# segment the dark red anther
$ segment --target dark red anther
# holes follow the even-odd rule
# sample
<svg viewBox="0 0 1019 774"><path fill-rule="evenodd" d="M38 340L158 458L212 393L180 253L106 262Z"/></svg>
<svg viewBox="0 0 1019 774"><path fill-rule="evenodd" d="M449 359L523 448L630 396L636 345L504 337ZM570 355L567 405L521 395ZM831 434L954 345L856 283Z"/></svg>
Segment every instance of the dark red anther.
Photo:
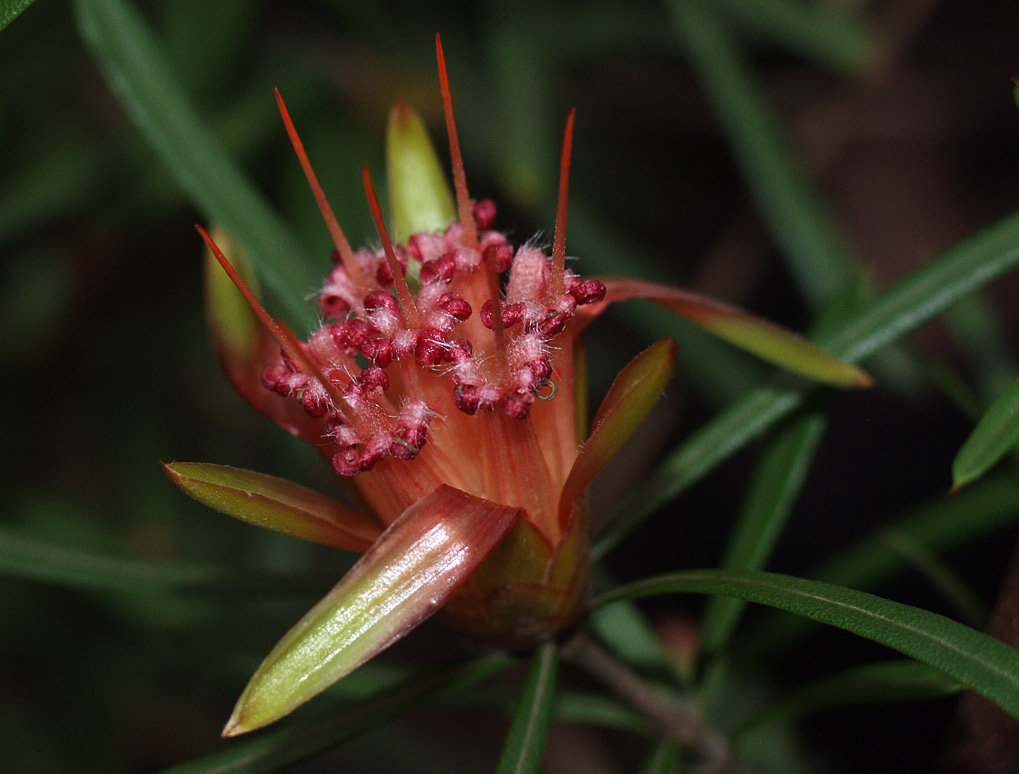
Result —
<svg viewBox="0 0 1019 774"><path fill-rule="evenodd" d="M428 284L437 281L449 282L455 274L455 257L450 253L446 253L438 258L424 263L421 268L420 277L422 284Z"/></svg>
<svg viewBox="0 0 1019 774"><path fill-rule="evenodd" d="M486 328L491 329L494 327L494 320L493 303L491 299L489 299L484 302L480 311L480 319L482 323Z"/></svg>
<svg viewBox="0 0 1019 774"><path fill-rule="evenodd" d="M484 231L490 229L495 221L496 213L496 206L493 200L489 199L482 199L481 201L472 201L472 212L478 231Z"/></svg>
<svg viewBox="0 0 1019 774"><path fill-rule="evenodd" d="M362 320L355 318L350 318L332 324L329 329L333 342L339 349L347 354L352 354L362 348L364 342L368 335L368 327Z"/></svg>
<svg viewBox="0 0 1019 774"><path fill-rule="evenodd" d="M504 328L508 329L520 321L524 313L524 304L519 302L511 304L504 305L502 309L502 319Z"/></svg>
<svg viewBox="0 0 1019 774"><path fill-rule="evenodd" d="M549 358L541 358L526 363L524 367L528 369L533 374L536 385L541 385L551 377L552 373L552 366Z"/></svg>
<svg viewBox="0 0 1019 774"><path fill-rule="evenodd" d="M328 402L325 393L321 388L315 389L310 385L305 388L301 397L301 402L302 406L308 415L314 418L318 418L324 416L328 408Z"/></svg>
<svg viewBox="0 0 1019 774"><path fill-rule="evenodd" d="M333 265L338 265L342 262L342 258L338 249L334 248L331 252L330 258Z"/></svg>
<svg viewBox="0 0 1019 774"><path fill-rule="evenodd" d="M390 339L383 337L367 337L363 340L360 350L361 354L366 358L379 367L384 368L391 364L393 360L393 345Z"/></svg>
<svg viewBox="0 0 1019 774"><path fill-rule="evenodd" d="M356 475L362 471L361 462L361 453L355 448L349 447L339 451L333 455L332 462L335 471L340 475L346 477L351 477Z"/></svg>
<svg viewBox="0 0 1019 774"><path fill-rule="evenodd" d="M484 248L483 253L483 258L486 264L499 274L509 270L513 263L514 251L511 245L507 243L491 244Z"/></svg>
<svg viewBox="0 0 1019 774"><path fill-rule="evenodd" d="M430 328L422 332L418 338L415 353L415 359L418 365L424 367L433 367L448 362L449 354L447 343L440 331Z"/></svg>
<svg viewBox="0 0 1019 774"><path fill-rule="evenodd" d="M442 294L438 301L438 305L451 315L452 317L461 322L466 320L471 316L472 312L470 304L463 298L451 292Z"/></svg>
<svg viewBox="0 0 1019 774"><path fill-rule="evenodd" d="M457 384L454 390L454 400L455 404L459 410L469 415L473 415L478 411L480 404L480 391L478 387L473 385Z"/></svg>
<svg viewBox="0 0 1019 774"><path fill-rule="evenodd" d="M422 449L426 440L426 429L422 426L413 428L400 427L392 439L389 449L391 455L399 459L408 460L413 459Z"/></svg>
<svg viewBox="0 0 1019 774"><path fill-rule="evenodd" d="M503 396L499 401L499 408L505 413L512 418L519 419L523 419L528 416L531 402L531 396L514 392Z"/></svg>
<svg viewBox="0 0 1019 774"><path fill-rule="evenodd" d="M387 373L380 367L376 365L372 365L362 371L357 380L362 386L367 394L378 393L384 392L389 386L389 378Z"/></svg>
<svg viewBox="0 0 1019 774"><path fill-rule="evenodd" d="M374 290L367 294L364 299L364 303L365 309L369 311L380 308L385 308L395 312L399 310L399 306L397 301L390 293L380 290Z"/></svg>
<svg viewBox="0 0 1019 774"><path fill-rule="evenodd" d="M590 279L578 281L570 287L568 292L576 301L578 305L590 304L599 302L604 299L606 291L605 285L599 280Z"/></svg>
<svg viewBox="0 0 1019 774"><path fill-rule="evenodd" d="M569 319L567 315L551 309L544 318L537 324L537 331L548 338L557 335L563 331Z"/></svg>

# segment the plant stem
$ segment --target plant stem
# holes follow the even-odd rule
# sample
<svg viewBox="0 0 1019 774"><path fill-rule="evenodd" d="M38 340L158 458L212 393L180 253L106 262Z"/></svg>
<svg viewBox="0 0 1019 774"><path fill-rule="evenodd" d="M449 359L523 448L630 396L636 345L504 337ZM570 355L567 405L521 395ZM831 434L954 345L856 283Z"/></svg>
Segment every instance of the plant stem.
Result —
<svg viewBox="0 0 1019 774"><path fill-rule="evenodd" d="M638 674L599 645L582 629L560 651L563 658L578 666L601 682L620 698L660 727L665 736L687 748L699 762L690 770L696 774L743 774L746 770L739 761L736 752L725 738L707 724L698 706L678 707L650 685Z"/></svg>

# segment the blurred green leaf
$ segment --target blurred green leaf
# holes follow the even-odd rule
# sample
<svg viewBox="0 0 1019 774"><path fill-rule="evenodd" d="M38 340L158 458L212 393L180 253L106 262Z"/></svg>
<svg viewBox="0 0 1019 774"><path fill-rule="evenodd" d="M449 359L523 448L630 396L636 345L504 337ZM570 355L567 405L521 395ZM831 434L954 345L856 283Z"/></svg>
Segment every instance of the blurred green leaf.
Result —
<svg viewBox="0 0 1019 774"><path fill-rule="evenodd" d="M876 38L853 16L859 6L841 6L806 3L799 0L712 0L709 4L712 11L744 32L789 52L845 75L859 75L867 73L876 63L879 51Z"/></svg>
<svg viewBox="0 0 1019 774"><path fill-rule="evenodd" d="M920 701L948 696L960 692L963 687L958 681L925 664L910 660L900 660L862 665L821 679L811 684L784 693L780 699L752 717L734 734L738 737L760 731L761 727L827 710L856 705L871 705L899 702Z"/></svg>
<svg viewBox="0 0 1019 774"><path fill-rule="evenodd" d="M0 31L7 26L30 5L32 4L33 0L4 0L0 5Z"/></svg>
<svg viewBox="0 0 1019 774"><path fill-rule="evenodd" d="M130 117L147 138L175 178L202 209L207 219L216 221L239 239L252 263L293 322L308 323L313 312L303 301L307 288L317 284L312 262L255 188L222 149L175 80L157 41L133 6L119 0L76 0L75 5L82 33ZM201 246L196 242L196 257Z"/></svg>
<svg viewBox="0 0 1019 774"><path fill-rule="evenodd" d="M681 762L681 751L679 746L674 740L661 740L639 769L639 774L678 774L682 771Z"/></svg>
<svg viewBox="0 0 1019 774"><path fill-rule="evenodd" d="M539 647L534 654L526 683L519 699L510 730L506 738L496 769L496 774L523 774L527 772L534 774L540 770L555 697L559 655L557 643L547 642Z"/></svg>
<svg viewBox="0 0 1019 774"><path fill-rule="evenodd" d="M769 558L805 482L810 466L827 424L824 414L813 410L797 417L777 433L761 454L738 521L729 537L726 552L721 565L722 569L762 569ZM704 653L716 653L724 648L736 625L745 603L726 597L713 597L708 601L702 621L700 647Z"/></svg>
<svg viewBox="0 0 1019 774"><path fill-rule="evenodd" d="M953 491L957 491L983 475L1019 444L1019 379L1016 379L990 406L958 453L952 465Z"/></svg>
<svg viewBox="0 0 1019 774"><path fill-rule="evenodd" d="M773 238L780 247L800 290L813 308L818 308L850 283L855 273L856 260L821 195L807 176L761 89L752 76L737 44L705 3L688 0L669 0L674 30L699 76L718 116L758 208L763 214Z"/></svg>
<svg viewBox="0 0 1019 774"><path fill-rule="evenodd" d="M988 635L931 612L851 589L789 576L757 571L711 570L694 570L663 575L627 585L596 598L593 605L605 604L616 600L677 593L722 594L774 607L849 631L892 648L940 670L994 702L1014 717L1019 717L1019 651Z"/></svg>
<svg viewBox="0 0 1019 774"><path fill-rule="evenodd" d="M417 676L394 689L388 690L361 703L338 710L334 708L325 716L298 723L261 735L230 743L225 749L166 770L163 774L267 774L278 771L322 752L379 725L406 714L450 693L467 689L485 680L514 663L511 658L502 654L488 654L477 659L455 667L423 676Z"/></svg>
<svg viewBox="0 0 1019 774"><path fill-rule="evenodd" d="M875 300L846 320L842 326L817 338L816 343L847 362L858 362L878 352L888 344L944 311L952 302L1019 264L1019 213L1015 213L960 242L881 293ZM808 389L777 378L728 408L672 452L606 526L593 548L596 557L601 556L661 505L679 494L801 404Z"/></svg>
<svg viewBox="0 0 1019 774"><path fill-rule="evenodd" d="M556 694L553 714L556 719L561 721L629 732L647 736L654 735L656 729L644 716L599 693L558 690Z"/></svg>

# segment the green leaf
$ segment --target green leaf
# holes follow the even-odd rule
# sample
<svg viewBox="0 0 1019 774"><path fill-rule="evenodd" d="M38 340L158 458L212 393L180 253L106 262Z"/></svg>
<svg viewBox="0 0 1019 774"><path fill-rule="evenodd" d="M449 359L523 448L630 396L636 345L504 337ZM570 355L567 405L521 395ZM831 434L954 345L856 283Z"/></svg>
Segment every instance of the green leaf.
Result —
<svg viewBox="0 0 1019 774"><path fill-rule="evenodd" d="M311 260L256 189L223 150L177 82L157 40L135 9L121 0L76 0L75 6L82 34L128 114L162 159L180 186L190 195L209 221L214 221L238 237L250 259L293 322L310 323L313 311L303 301L307 288L315 285L318 277Z"/></svg>
<svg viewBox="0 0 1019 774"><path fill-rule="evenodd" d="M864 74L876 64L879 52L876 39L853 18L853 8L840 8L803 3L798 0L711 0L711 9L744 32L837 72L849 75Z"/></svg>
<svg viewBox="0 0 1019 774"><path fill-rule="evenodd" d="M313 608L283 637L259 667L238 701L223 736L233 736L265 726L292 711L410 631L439 608L461 586L516 521L520 511L475 497L443 484L402 513L334 589Z"/></svg>
<svg viewBox="0 0 1019 774"><path fill-rule="evenodd" d="M390 112L386 142L387 182L389 190L393 237L394 242L403 242L414 232L441 232L457 218L456 206L444 171L428 134L427 128L419 116L406 102L398 100Z"/></svg>
<svg viewBox="0 0 1019 774"><path fill-rule="evenodd" d="M559 507L560 519L566 519L575 499L586 489L588 484L633 434L662 394L675 367L676 345L672 340L662 340L640 353L617 375L592 422L593 429L590 436L580 449L561 492Z"/></svg>
<svg viewBox="0 0 1019 774"><path fill-rule="evenodd" d="M787 370L820 382L842 387L872 387L873 381L860 369L846 363L795 333L737 308L680 288L633 278L602 277L606 290L606 302L616 302L633 298L646 298L697 324L726 341Z"/></svg>
<svg viewBox="0 0 1019 774"><path fill-rule="evenodd" d="M621 587L594 600L595 606L618 600L673 593L697 593L722 594L774 607L849 631L887 646L938 669L994 702L1014 717L1019 718L1019 651L988 635L936 614L855 590L788 576L757 571L695 570L664 575Z"/></svg>
<svg viewBox="0 0 1019 774"><path fill-rule="evenodd" d="M174 591L230 594L284 590L303 593L308 590L308 579L270 574L260 570L256 575L242 576L221 567L180 561L172 562L149 561L56 545L15 528L3 527L0 531L0 573L39 582L74 588L133 594L152 591Z"/></svg>
<svg viewBox="0 0 1019 774"><path fill-rule="evenodd" d="M852 280L857 262L823 197L806 174L762 88L755 80L734 37L719 21L709 4L687 0L671 0L668 4L675 34L696 71L713 106L752 195L800 290L814 308L822 306Z"/></svg>
<svg viewBox="0 0 1019 774"><path fill-rule="evenodd" d="M558 666L558 646L552 642L546 642L539 647L533 656L530 670L496 769L497 774L514 774L537 773L540 768L554 703Z"/></svg>
<svg viewBox="0 0 1019 774"><path fill-rule="evenodd" d="M940 313L958 299L1019 264L1019 213L1015 213L962 241L888 288L866 307L848 318L842 326L819 337L817 344L847 362L856 362L868 357ZM802 404L808 389L779 377L730 406L671 453L608 523L593 548L594 556L601 557L658 507L675 497Z"/></svg>
<svg viewBox="0 0 1019 774"><path fill-rule="evenodd" d="M764 726L828 710L857 705L871 705L900 702L923 701L956 694L964 688L958 681L925 664L910 660L898 660L864 665L825 677L811 684L785 693L778 701L752 717L735 732L736 737L757 732Z"/></svg>
<svg viewBox="0 0 1019 774"><path fill-rule="evenodd" d="M952 467L953 491L957 491L984 474L1019 443L1019 379L1015 380L990 406L956 456Z"/></svg>
<svg viewBox="0 0 1019 774"><path fill-rule="evenodd" d="M894 523L882 528L811 573L812 578L832 584L857 588L874 588L910 568L911 564L901 549L903 542L907 541L931 553L936 554L1013 525L1019 520L1019 483L1011 476L992 476L950 499L940 498ZM755 654L779 653L804 634L809 625L808 620L783 615L769 620L763 625L761 631L748 640Z"/></svg>
<svg viewBox="0 0 1019 774"><path fill-rule="evenodd" d="M165 474L186 494L215 510L245 522L291 536L350 551L363 552L379 537L383 528L372 519L334 499L285 479L233 467L201 463L181 463L163 464Z"/></svg>
<svg viewBox="0 0 1019 774"><path fill-rule="evenodd" d="M663 739L646 759L639 770L639 774L678 774L682 771L681 764L682 760L680 747L676 741Z"/></svg>
<svg viewBox="0 0 1019 774"><path fill-rule="evenodd" d="M601 693L570 691L557 691L553 713L556 719L564 722L587 725L648 736L654 736L657 731L650 721L640 714Z"/></svg>
<svg viewBox="0 0 1019 774"><path fill-rule="evenodd" d="M4 0L0 5L0 31L7 26L19 15L32 4L33 0Z"/></svg>
<svg viewBox="0 0 1019 774"><path fill-rule="evenodd" d="M514 663L513 659L502 654L488 654L482 657L450 669L415 677L401 685L355 705L332 710L322 717L232 743L225 749L166 770L163 774L266 774L282 770L440 698L473 686Z"/></svg>
<svg viewBox="0 0 1019 774"><path fill-rule="evenodd" d="M811 412L798 417L774 437L760 457L742 511L729 539L726 553L721 566L725 569L761 569L769 558L805 482L810 466L827 424L824 414ZM701 626L700 646L704 653L716 653L724 648L734 629L744 606L739 600L726 597L714 597L708 601Z"/></svg>

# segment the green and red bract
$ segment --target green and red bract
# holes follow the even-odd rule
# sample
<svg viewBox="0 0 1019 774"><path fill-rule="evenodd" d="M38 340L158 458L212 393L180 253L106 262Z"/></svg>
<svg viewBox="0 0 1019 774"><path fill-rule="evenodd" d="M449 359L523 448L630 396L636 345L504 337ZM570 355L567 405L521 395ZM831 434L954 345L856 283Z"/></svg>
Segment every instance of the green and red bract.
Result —
<svg viewBox="0 0 1019 774"><path fill-rule="evenodd" d="M551 256L531 243L516 247L494 226L495 204L469 198L441 44L435 39L456 194L451 194L423 125L406 104L398 103L391 114L387 149L391 202L399 242L390 241L367 169L362 177L382 248L352 250L328 204L281 97L278 101L285 125L336 246L333 268L318 298L321 326L304 343L266 313L245 281L203 228L198 230L247 303L238 307L234 288L212 282L209 316L220 359L234 386L255 408L319 449L362 507L358 512L278 479L219 466L174 463L166 471L182 490L224 513L291 535L356 550L378 537L355 568L283 638L251 679L224 733L234 735L271 723L331 684L439 610L446 621L476 638L511 648L532 646L565 632L585 610L590 560L587 485L639 425L660 395L675 365L675 344L663 340L641 354L619 374L586 434L580 334L610 301L647 297L766 359L815 379L842 386L864 386L869 377L785 330L731 307L676 288L623 278L584 279L565 266L566 207L574 115L567 120L560 166L559 206Z"/></svg>

